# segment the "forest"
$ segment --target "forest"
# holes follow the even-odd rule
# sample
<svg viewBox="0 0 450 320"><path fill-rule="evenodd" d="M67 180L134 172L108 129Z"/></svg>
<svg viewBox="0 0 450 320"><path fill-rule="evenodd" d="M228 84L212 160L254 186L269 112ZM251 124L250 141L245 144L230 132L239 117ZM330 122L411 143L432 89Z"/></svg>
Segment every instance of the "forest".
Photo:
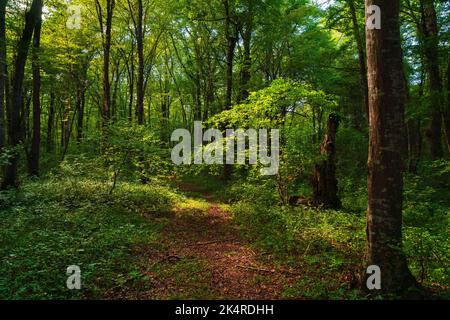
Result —
<svg viewBox="0 0 450 320"><path fill-rule="evenodd" d="M450 299L450 2L441 0L0 0L0 300L345 300Z"/></svg>

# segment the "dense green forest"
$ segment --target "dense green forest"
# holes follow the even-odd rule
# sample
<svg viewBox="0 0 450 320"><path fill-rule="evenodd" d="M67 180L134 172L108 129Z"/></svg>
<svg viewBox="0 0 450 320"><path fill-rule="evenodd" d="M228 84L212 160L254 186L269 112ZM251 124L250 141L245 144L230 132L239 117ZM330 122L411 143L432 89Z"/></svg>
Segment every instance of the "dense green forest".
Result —
<svg viewBox="0 0 450 320"><path fill-rule="evenodd" d="M9 0L0 1L0 299L369 299L426 298L448 299L450 282L450 2L441 0Z"/></svg>

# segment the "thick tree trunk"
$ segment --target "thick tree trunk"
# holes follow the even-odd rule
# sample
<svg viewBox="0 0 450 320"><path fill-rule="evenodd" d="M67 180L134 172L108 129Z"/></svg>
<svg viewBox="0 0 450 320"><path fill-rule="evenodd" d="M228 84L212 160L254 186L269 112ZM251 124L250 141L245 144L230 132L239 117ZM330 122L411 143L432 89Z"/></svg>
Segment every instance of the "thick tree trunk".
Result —
<svg viewBox="0 0 450 320"><path fill-rule="evenodd" d="M404 156L406 144L404 118L406 91L404 81L399 19L399 0L366 0L366 8L374 4L381 8L381 29L366 30L366 46L368 71L370 130L369 153L368 166L369 170L368 185L368 201L366 259L366 266L377 265L381 270L381 293L404 293L405 289L415 286L416 282L408 268L405 256L402 251L402 221ZM362 285L366 289L366 280L368 275L364 272L365 276Z"/></svg>
<svg viewBox="0 0 450 320"><path fill-rule="evenodd" d="M33 57L32 62L33 84L33 126L32 143L28 166L29 176L39 176L39 171L40 145L41 141L41 115L40 94L41 86L40 63L40 40L42 20L41 16L42 12L39 12L37 21L35 26L33 40Z"/></svg>
<svg viewBox="0 0 450 320"><path fill-rule="evenodd" d="M9 114L9 127L8 129L9 145L13 148L17 149L20 143L22 130L21 125L20 112L23 101L23 87L25 66L28 55L30 42L31 42L33 31L38 20L42 9L43 0L33 0L30 10L26 13L25 22L25 26L17 46L17 52L15 60L15 67L12 88L12 93L11 106ZM6 167L4 180L2 184L2 188L6 188L18 186L18 178L17 173L19 157L18 149L15 151L9 163Z"/></svg>
<svg viewBox="0 0 450 320"><path fill-rule="evenodd" d="M335 115L330 115L328 120L327 131L324 140L321 145L321 154L326 157L326 159L315 165L315 172L312 179L313 195L313 203L316 205L321 205L327 208L337 209L341 207L341 202L338 196L338 182L336 176L336 136L339 125L339 118Z"/></svg>
<svg viewBox="0 0 450 320"><path fill-rule="evenodd" d="M442 118L441 114L442 100L442 85L439 68L438 43L438 33L437 18L433 0L421 0L422 20L422 29L424 40L424 51L429 80L429 86L431 98L431 123L427 133L430 144L430 152L432 159L437 159L442 158L443 154L442 137Z"/></svg>

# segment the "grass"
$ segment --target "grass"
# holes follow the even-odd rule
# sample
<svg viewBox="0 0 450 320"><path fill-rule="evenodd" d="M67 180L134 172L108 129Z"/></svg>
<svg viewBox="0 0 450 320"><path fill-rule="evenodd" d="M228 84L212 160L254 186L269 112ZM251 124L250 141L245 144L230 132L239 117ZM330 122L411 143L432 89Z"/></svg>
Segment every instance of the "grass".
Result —
<svg viewBox="0 0 450 320"><path fill-rule="evenodd" d="M307 207L282 207L271 202L273 198L264 186L244 184L229 187L225 193L224 184L215 179L191 178L187 182L200 187L198 191L180 195L168 184L155 181L146 186L134 181L120 181L111 195L111 181L95 177L91 174L62 176L55 175L36 181L25 181L20 191L0 192L0 299L86 299L121 298L213 299L219 296L210 285L211 274L206 271L206 262L184 257L175 262L151 263L136 251L139 247L153 248L160 253L165 251L161 244L164 228L171 220L174 209L186 216L198 217L207 213L210 205L200 194L206 191L221 201L218 205L221 209L233 213L232 221L255 249L263 253L261 257L285 269L294 268L302 273L301 280L285 283L282 296L287 299L362 299L352 286L356 274L361 271L365 241L365 213L348 207L344 211L320 210ZM448 212L445 197L437 190L426 189L414 181L407 184L406 194L404 236L405 250L411 270L419 281L445 298L448 294L449 276L448 262L449 257ZM77 265L81 268L82 290L68 290L66 268L71 265ZM158 292L156 281L167 284L165 293Z"/></svg>
<svg viewBox="0 0 450 320"><path fill-rule="evenodd" d="M145 281L133 264L132 248L142 243L157 244L164 226L164 220L148 219L149 214L170 210L173 196L169 191L161 187L121 184L112 196L107 196L108 185L97 180L81 179L74 183L67 180L51 180L25 184L20 192L10 192L1 194L2 200L0 227L0 254L2 258L0 265L0 299L59 299L104 298L105 291L111 293L111 289L120 290L139 286L139 282ZM67 290L66 285L66 268L71 265L77 265L81 268L82 278L82 290Z"/></svg>

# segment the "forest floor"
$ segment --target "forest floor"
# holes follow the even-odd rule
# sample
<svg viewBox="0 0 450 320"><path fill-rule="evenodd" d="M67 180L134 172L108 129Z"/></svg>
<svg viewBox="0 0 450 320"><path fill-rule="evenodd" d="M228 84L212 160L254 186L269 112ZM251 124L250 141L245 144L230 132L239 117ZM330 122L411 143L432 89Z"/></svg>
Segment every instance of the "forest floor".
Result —
<svg viewBox="0 0 450 320"><path fill-rule="evenodd" d="M182 183L178 188L190 196L188 203L174 208L173 216L162 232L163 237L159 247L140 247L140 256L149 263L143 272L148 274L152 282L152 289L146 293L148 298L170 299L174 298L225 299L281 299L285 286L296 282L301 276L300 270L288 269L273 264L266 255L251 247L251 243L243 237L237 227L232 223L231 214L224 204L215 199L215 194L204 191L192 184Z"/></svg>
<svg viewBox="0 0 450 320"><path fill-rule="evenodd" d="M229 187L213 179L168 180L146 184L122 181L111 194L111 181L71 175L24 183L20 190L0 193L0 257L0 299L187 299L191 300L242 299L367 299L357 291L355 280L361 265L365 234L365 218L363 214L307 208L273 208L261 201L265 196L259 187L252 193L233 190L247 196L244 202L229 196ZM425 284L436 289L436 293L448 297L444 263L430 265L436 270ZM66 286L67 277L66 268L72 265L80 266L83 286L80 290L69 290ZM443 245L432 247L438 261L448 261L446 251L448 239L445 233L429 240ZM408 235L415 235L418 231L405 228ZM407 242L409 253L417 247ZM410 265L417 265L416 258Z"/></svg>

